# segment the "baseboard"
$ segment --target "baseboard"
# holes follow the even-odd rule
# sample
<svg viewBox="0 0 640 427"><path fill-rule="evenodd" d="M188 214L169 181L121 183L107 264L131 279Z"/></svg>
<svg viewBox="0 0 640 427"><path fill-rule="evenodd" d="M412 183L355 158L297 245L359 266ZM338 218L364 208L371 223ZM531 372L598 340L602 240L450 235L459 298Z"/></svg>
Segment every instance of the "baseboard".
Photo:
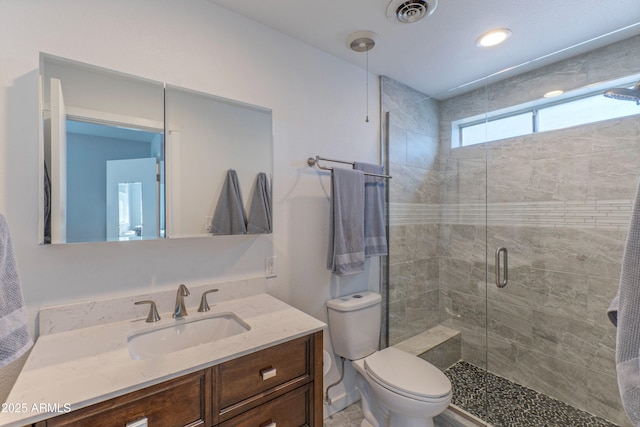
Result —
<svg viewBox="0 0 640 427"><path fill-rule="evenodd" d="M352 404L360 400L360 394L357 390L353 390L349 393L343 392L336 396L331 396L331 405L328 405L327 402L324 402L323 409L323 420L343 410Z"/></svg>

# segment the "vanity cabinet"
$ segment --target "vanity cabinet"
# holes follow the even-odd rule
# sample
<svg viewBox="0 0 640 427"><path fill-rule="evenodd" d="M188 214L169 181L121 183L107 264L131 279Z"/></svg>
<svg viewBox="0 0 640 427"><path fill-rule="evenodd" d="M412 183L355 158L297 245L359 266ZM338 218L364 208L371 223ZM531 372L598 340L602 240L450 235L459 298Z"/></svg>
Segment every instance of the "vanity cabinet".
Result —
<svg viewBox="0 0 640 427"><path fill-rule="evenodd" d="M293 427L319 425L312 422L312 412L310 409L313 399L313 394L310 383L250 410L246 411L231 419L220 424L219 427Z"/></svg>
<svg viewBox="0 0 640 427"><path fill-rule="evenodd" d="M134 392L35 424L35 427L104 427L123 426L146 417L150 427L170 427L187 426L191 427L210 426L211 413L210 407L207 403L210 399L210 370L203 370Z"/></svg>
<svg viewBox="0 0 640 427"><path fill-rule="evenodd" d="M210 426L229 427L281 427L322 426L322 330L315 333L260 350L181 377L37 423L33 427L98 427L125 426L129 423L147 417L149 427Z"/></svg>
<svg viewBox="0 0 640 427"><path fill-rule="evenodd" d="M224 427L235 426L267 426L290 427L322 425L322 332L306 336L229 361L212 368L214 409L214 423Z"/></svg>

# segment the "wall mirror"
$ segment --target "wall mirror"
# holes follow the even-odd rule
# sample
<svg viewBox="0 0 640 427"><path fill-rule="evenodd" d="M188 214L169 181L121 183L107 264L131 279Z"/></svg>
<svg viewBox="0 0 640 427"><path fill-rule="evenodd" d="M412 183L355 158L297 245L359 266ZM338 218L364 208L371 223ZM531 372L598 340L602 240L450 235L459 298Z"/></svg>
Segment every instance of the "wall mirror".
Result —
<svg viewBox="0 0 640 427"><path fill-rule="evenodd" d="M270 179L272 174L272 135L270 110L50 55L40 54L42 133L41 142L41 178L44 183L40 200L40 242L44 244L138 240L206 236L237 233L212 232L211 226L223 198L227 176L232 169L237 176L238 198L246 222L257 194L263 194L269 226L253 233L271 233ZM257 175L268 177L262 192L256 191Z"/></svg>
<svg viewBox="0 0 640 427"><path fill-rule="evenodd" d="M238 234L226 229L225 224L219 224L227 218L222 210L229 201L224 199L231 183L226 180L229 170L235 171L239 193L237 199L238 204L245 208L245 216L248 223L254 222L251 207L261 194L257 181L259 173L265 174L270 182L272 167L272 119L271 110L173 86L165 85L166 102L167 192L167 232L169 237L184 237L205 236L209 234ZM266 185L268 210L265 214L270 216L270 185ZM270 233L270 225L266 228L247 232ZM218 228L211 228L213 222L218 222ZM231 209L229 215L235 214Z"/></svg>

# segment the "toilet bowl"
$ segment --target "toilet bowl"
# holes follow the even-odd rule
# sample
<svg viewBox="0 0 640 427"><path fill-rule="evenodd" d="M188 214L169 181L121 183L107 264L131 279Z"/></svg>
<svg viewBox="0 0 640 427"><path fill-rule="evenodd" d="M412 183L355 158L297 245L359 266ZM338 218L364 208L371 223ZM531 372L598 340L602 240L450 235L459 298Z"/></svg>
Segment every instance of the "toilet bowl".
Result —
<svg viewBox="0 0 640 427"><path fill-rule="evenodd" d="M390 426L397 427L433 427L433 417L444 411L451 401L452 395L451 383L443 373L431 364L415 356L392 347L374 353L366 358L353 361L352 364L361 380L356 382L363 398L367 395L370 414L367 425L386 427L388 421ZM363 389L367 389L363 394Z"/></svg>
<svg viewBox="0 0 640 427"><path fill-rule="evenodd" d="M356 386L361 394L363 411L365 418L361 426L386 427L433 427L433 417L445 410L451 401L452 393L450 380L437 368L424 360L400 350L392 347L377 351L381 317L381 296L373 292L362 292L327 301L329 324L334 351L339 355L351 361L356 373Z"/></svg>

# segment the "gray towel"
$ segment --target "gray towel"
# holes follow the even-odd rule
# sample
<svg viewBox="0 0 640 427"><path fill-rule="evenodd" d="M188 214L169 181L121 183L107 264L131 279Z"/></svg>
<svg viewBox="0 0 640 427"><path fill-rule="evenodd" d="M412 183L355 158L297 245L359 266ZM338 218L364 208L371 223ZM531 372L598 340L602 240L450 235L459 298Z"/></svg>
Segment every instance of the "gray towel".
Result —
<svg viewBox="0 0 640 427"><path fill-rule="evenodd" d="M329 241L329 250L327 264L327 268L339 276L364 272L364 173L360 171L341 168L333 168L332 175L331 220L331 229Z"/></svg>
<svg viewBox="0 0 640 427"><path fill-rule="evenodd" d="M26 353L33 344L28 328L28 315L24 303L21 285L17 270L17 266L8 227L4 216L0 214L0 367L6 366Z"/></svg>
<svg viewBox="0 0 640 427"><path fill-rule="evenodd" d="M388 251L385 225L384 202L385 201L384 188L385 182L383 178L365 175L365 210L364 214L365 246L365 256L368 257L386 255ZM379 174L384 174L383 167L379 165L357 162L355 162L354 168L365 172Z"/></svg>
<svg viewBox="0 0 640 427"><path fill-rule="evenodd" d="M220 195L212 221L211 228L211 234L218 235L247 234L246 218L242 196L236 171L230 168L227 173L221 194Z"/></svg>
<svg viewBox="0 0 640 427"><path fill-rule="evenodd" d="M251 202L247 226L247 232L253 234L267 234L272 232L271 224L271 195L267 175L262 172L257 175L256 182Z"/></svg>
<svg viewBox="0 0 640 427"><path fill-rule="evenodd" d="M640 425L640 187L639 185L633 208L623 256L618 293L613 300L608 310L609 318L617 325L616 346L616 365L618 384L623 406L628 416L634 425Z"/></svg>

